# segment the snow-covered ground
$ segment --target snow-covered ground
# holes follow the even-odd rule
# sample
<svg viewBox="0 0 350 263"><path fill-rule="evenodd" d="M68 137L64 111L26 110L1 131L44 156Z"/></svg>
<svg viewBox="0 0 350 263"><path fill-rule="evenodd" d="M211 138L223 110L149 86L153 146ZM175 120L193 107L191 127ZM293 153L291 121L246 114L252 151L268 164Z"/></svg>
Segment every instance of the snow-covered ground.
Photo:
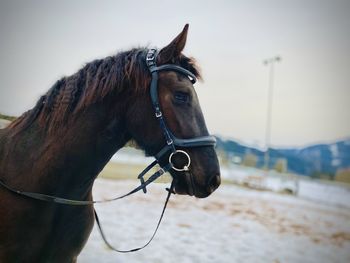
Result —
<svg viewBox="0 0 350 263"><path fill-rule="evenodd" d="M232 165L228 166L221 166L221 174L224 179L228 181L242 185L247 185L253 188L264 189L276 192L291 192L302 198L337 206L345 207L350 209L350 186L333 182L311 179L306 176L300 176L292 174L283 174L272 171L267 172L260 169L237 165ZM147 165L153 161L154 157L145 157L142 151L127 147L117 152L112 158L113 162L126 164L130 165L137 164Z"/></svg>
<svg viewBox="0 0 350 263"><path fill-rule="evenodd" d="M292 192L299 197L317 202L325 203L331 205L345 207L350 209L350 186L345 184L322 180L311 179L305 176L299 176L291 174L283 174L272 171L267 172L254 168L235 165L229 168L222 167L221 170L222 177L229 181L239 184L246 184L254 188L263 189L278 192L283 192L286 190Z"/></svg>
<svg viewBox="0 0 350 263"><path fill-rule="evenodd" d="M81 263L99 262L104 263L114 262L129 263L143 262L166 263L177 262L185 263L196 262L200 263L263 262L279 263L308 262L322 263L327 262L350 262L350 209L346 207L333 205L329 203L306 200L295 196L278 194L273 192L253 190L227 184L222 186L207 199L198 199L186 196L172 196L164 220L154 241L145 249L135 253L121 254L109 250L104 244L95 227L90 238L78 260ZM160 214L166 194L164 184L154 184L149 188L150 192L146 196L142 193L120 201L95 206L98 212L108 238L112 244L122 249L132 248L141 245L148 240L153 231ZM94 188L94 196L96 200L115 196L128 191L136 185L137 181L117 181L102 179L97 179Z"/></svg>

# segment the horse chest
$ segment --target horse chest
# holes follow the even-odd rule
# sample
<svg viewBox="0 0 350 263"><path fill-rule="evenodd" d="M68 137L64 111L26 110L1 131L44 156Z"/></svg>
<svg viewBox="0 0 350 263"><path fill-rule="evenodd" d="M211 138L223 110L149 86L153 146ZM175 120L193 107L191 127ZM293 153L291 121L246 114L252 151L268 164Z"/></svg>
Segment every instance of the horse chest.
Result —
<svg viewBox="0 0 350 263"><path fill-rule="evenodd" d="M93 226L94 220L92 207L71 207L63 205L53 205L41 204L38 206L27 207L24 209L14 209L9 215L8 220L12 220L8 224L16 227L0 228L0 236L4 237L4 240L0 237L0 246L7 249L0 249L0 262L73 262L81 251L89 236Z"/></svg>

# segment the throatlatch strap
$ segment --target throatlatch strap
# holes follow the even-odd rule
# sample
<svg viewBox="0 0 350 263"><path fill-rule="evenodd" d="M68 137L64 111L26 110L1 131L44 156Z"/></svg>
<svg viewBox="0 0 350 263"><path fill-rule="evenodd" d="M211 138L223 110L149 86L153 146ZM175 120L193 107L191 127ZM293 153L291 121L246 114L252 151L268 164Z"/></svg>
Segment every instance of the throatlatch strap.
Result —
<svg viewBox="0 0 350 263"><path fill-rule="evenodd" d="M162 211L156 227L149 241L142 246L133 249L127 250L123 250L117 249L109 243L104 233L99 219L96 211L94 208L95 219L100 233L102 238L107 246L112 250L121 253L128 253L137 251L142 249L149 245L154 238L157 232L163 218L168 202L172 193L174 193L173 187L174 188L173 180L170 187L170 189L167 189L168 192Z"/></svg>

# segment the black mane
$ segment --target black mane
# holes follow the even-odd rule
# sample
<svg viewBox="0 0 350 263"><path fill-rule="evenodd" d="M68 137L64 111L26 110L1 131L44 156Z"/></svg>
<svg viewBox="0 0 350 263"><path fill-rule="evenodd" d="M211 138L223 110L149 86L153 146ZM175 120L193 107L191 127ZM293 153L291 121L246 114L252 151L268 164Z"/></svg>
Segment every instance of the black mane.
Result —
<svg viewBox="0 0 350 263"><path fill-rule="evenodd" d="M41 96L37 102L35 107L26 112L12 123L9 127L18 129L18 131L28 128L39 116L48 124L46 126L49 130L52 125L56 126L65 121L68 115L75 114L81 110L101 100L113 92L117 94L126 89L133 88L132 92L136 93L148 91L147 90L150 79L148 69L144 61L148 48L135 48L128 51L120 52L113 56L109 56L103 59L98 59L88 63L76 73L70 76L61 78L53 85L45 95ZM172 63L177 64L193 73L200 78L200 74L194 59L181 55Z"/></svg>

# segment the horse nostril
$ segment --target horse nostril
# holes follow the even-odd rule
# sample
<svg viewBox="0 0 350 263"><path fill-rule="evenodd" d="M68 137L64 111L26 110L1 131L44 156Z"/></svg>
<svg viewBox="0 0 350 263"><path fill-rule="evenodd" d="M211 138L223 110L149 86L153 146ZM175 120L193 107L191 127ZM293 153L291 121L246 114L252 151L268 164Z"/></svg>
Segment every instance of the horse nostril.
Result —
<svg viewBox="0 0 350 263"><path fill-rule="evenodd" d="M211 194L215 189L217 189L221 182L220 174L214 174L210 179L208 183L208 189Z"/></svg>

